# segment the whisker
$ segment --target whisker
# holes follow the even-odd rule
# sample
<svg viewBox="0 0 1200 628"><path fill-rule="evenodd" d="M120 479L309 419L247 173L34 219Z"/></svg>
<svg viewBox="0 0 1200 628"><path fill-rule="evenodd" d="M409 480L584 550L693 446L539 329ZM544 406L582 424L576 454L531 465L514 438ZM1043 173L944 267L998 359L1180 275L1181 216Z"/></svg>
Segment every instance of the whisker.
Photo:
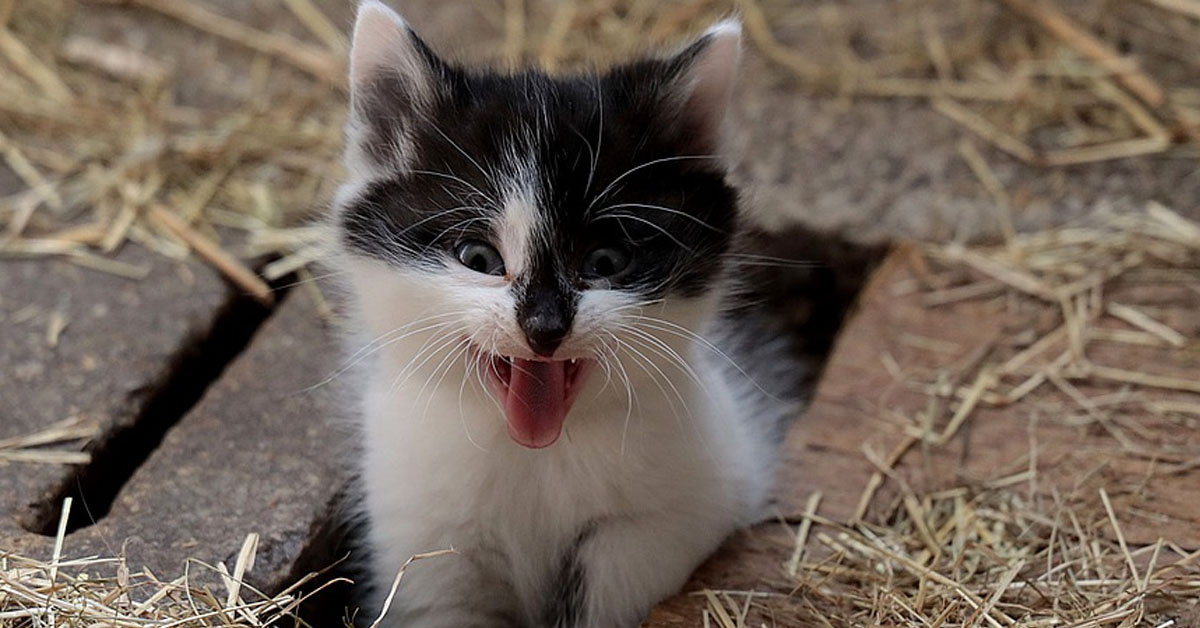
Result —
<svg viewBox="0 0 1200 628"><path fill-rule="evenodd" d="M429 244L422 249L422 253L428 252L432 248L441 242L442 238L448 233L455 230L465 230L466 226L478 222L486 222L492 220L489 216L475 216L461 221L445 229L431 239Z"/></svg>
<svg viewBox="0 0 1200 628"><path fill-rule="evenodd" d="M603 95L597 78L594 91L596 98L598 113L597 137L596 142L596 149L591 162L591 166L587 182L585 186L584 197L589 193L597 167L603 140L604 118Z"/></svg>
<svg viewBox="0 0 1200 628"><path fill-rule="evenodd" d="M431 389L422 413L423 418L427 413L429 406L437 389L461 352L466 352L469 348L470 339L464 337L448 349L446 355L435 365L431 374L422 385L415 397L418 401L421 398L427 388L434 378L441 374L436 385Z"/></svg>
<svg viewBox="0 0 1200 628"><path fill-rule="evenodd" d="M687 160L716 159L716 155L681 155L655 159L641 164L629 169L617 177L604 188L592 201L585 210L585 214L590 213L595 204L601 200L621 181L630 175L645 168L664 163Z"/></svg>
<svg viewBox="0 0 1200 628"><path fill-rule="evenodd" d="M310 392L330 383L353 368L364 360L384 349L413 335L452 324L452 322L435 323L418 329L405 332L408 327L430 321L458 315L462 312L449 312L422 318L384 333L369 342L345 359L344 363L323 380L301 390L302 393ZM400 332L404 332L399 337L391 337Z"/></svg>
<svg viewBox="0 0 1200 628"><path fill-rule="evenodd" d="M610 213L595 217L596 222L603 219L630 219L647 225L659 231L677 245L687 251L694 253L693 249L685 244L661 226L647 219L628 213Z"/></svg>
<svg viewBox="0 0 1200 628"><path fill-rule="evenodd" d="M647 375L660 391L667 402L680 428L683 429L683 420L674 402L661 383L655 373L663 379L675 394L687 415L691 418L691 411L686 401L676 386L654 361L628 342L621 341L618 337L619 346L629 353L633 357L634 361ZM653 368L653 373L649 368Z"/></svg>
<svg viewBox="0 0 1200 628"><path fill-rule="evenodd" d="M473 373L482 387L482 380L479 374L479 359L473 359L468 348L462 352L464 359L464 374L460 386L458 398L458 403L460 414L460 420L469 443L480 451L486 452L487 450L478 444L473 437L466 419L466 413L463 407L463 396L467 383L472 380Z"/></svg>
<svg viewBox="0 0 1200 628"><path fill-rule="evenodd" d="M414 398L418 401L436 376L437 381L431 389L422 410L421 419L422 424L426 420L429 408L435 394L449 373L458 357L470 349L470 338L462 338L459 342L451 347L446 355L435 367Z"/></svg>
<svg viewBox="0 0 1200 628"><path fill-rule="evenodd" d="M279 291L288 290L294 287L300 286L309 283L314 283L322 280L347 274L350 271L344 270L336 270L328 272L314 275L310 273L310 276L302 279L298 279L288 283L274 286L274 290Z"/></svg>
<svg viewBox="0 0 1200 628"><path fill-rule="evenodd" d="M407 329L415 325L419 325L427 322L454 316L459 316L465 312L461 310L456 311L440 313L422 317L396 327L391 330L380 335L366 344L354 353L345 359L350 361L377 343L383 341L396 333L402 332ZM413 330L413 333L418 333L426 328L419 330Z"/></svg>
<svg viewBox="0 0 1200 628"><path fill-rule="evenodd" d="M592 349L591 353L595 361L605 373L605 381L600 389L592 399L593 401L601 396L608 388L612 381L612 369L608 362L607 355L598 349ZM603 344L603 339L599 341Z"/></svg>
<svg viewBox="0 0 1200 628"><path fill-rule="evenodd" d="M436 339L426 343L421 349L400 372L393 381L388 394L393 393L403 385L422 367L444 350L456 344L456 335L462 332L461 328L454 328L436 337ZM429 354L418 363L418 359L424 354Z"/></svg>
<svg viewBox="0 0 1200 628"><path fill-rule="evenodd" d="M486 208L472 205L463 205L461 206L445 209L425 217L406 227L394 235L397 237L403 236L410 231L426 223L441 217L454 213L467 210L475 210L481 213L486 212Z"/></svg>
<svg viewBox="0 0 1200 628"><path fill-rule="evenodd" d="M442 177L458 183L469 189L473 192L494 205L498 206L501 205L491 197L485 193L476 186L458 176L446 173L434 171L414 169L408 171L409 173L430 176Z"/></svg>
<svg viewBox="0 0 1200 628"><path fill-rule="evenodd" d="M708 229L717 233L725 233L725 231L717 228L695 216L689 214L681 210L653 204L635 203L618 203L620 204L609 205L602 208L595 213L602 215L612 210L626 208L658 210L670 214L679 216L692 221L704 228Z"/></svg>
<svg viewBox="0 0 1200 628"><path fill-rule="evenodd" d="M761 266L805 269L823 267L828 265L824 262L800 260L794 260L769 256L731 253L726 255L726 260L730 263L737 265L748 266Z"/></svg>
<svg viewBox="0 0 1200 628"><path fill-rule="evenodd" d="M483 176L485 180L490 181L493 175L486 170L458 144L448 136L435 124L430 123L431 128L436 132L448 143L474 166Z"/></svg>
<svg viewBox="0 0 1200 628"><path fill-rule="evenodd" d="M659 355L674 363L683 372L687 375L703 390L707 390L707 386L702 381L686 359L667 343L654 335L630 325L621 325L624 330L644 342Z"/></svg>
<svg viewBox="0 0 1200 628"><path fill-rule="evenodd" d="M624 383L626 388L627 404L627 413L622 426L621 440L619 449L620 455L624 455L627 432L633 412L633 408L636 400L636 395L627 372L616 351L606 344L600 345L608 350L616 365L618 374ZM610 333L613 339L619 343L618 339Z"/></svg>
<svg viewBox="0 0 1200 628"><path fill-rule="evenodd" d="M773 400L782 402L784 401L764 388L740 365L728 355L705 337L682 326L667 320L643 314L642 324L649 328L696 340L705 348L722 358L742 375L758 390ZM659 327L654 324L659 323L666 326Z"/></svg>

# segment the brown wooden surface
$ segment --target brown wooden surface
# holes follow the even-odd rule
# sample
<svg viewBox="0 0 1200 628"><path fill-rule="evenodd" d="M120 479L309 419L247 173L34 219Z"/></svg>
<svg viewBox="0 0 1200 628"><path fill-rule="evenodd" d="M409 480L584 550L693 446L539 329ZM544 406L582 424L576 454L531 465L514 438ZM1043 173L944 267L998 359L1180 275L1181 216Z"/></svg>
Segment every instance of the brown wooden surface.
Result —
<svg viewBox="0 0 1200 628"><path fill-rule="evenodd" d="M884 460L905 439L901 421L912 421L931 404L931 397L910 383L935 380L939 371L969 387L980 363L1005 359L1048 330L1053 321L1040 304L999 300L967 302L941 307L923 307L910 263L914 252L903 249L889 257L863 292L859 308L842 332L813 404L789 434L779 471L778 520L765 522L736 536L695 574L683 593L659 606L645 627L698 626L707 600L696 592L706 589L771 592L780 600L763 604L778 610L777 625L803 625L804 604L789 597L797 585L782 569L793 550L795 525L814 490L823 494L819 515L848 523L875 468L864 453L868 449ZM895 472L918 494L956 487L976 487L1029 469L1032 443L1038 479L1016 483L1012 489L1045 497L1055 490L1061 501L1097 516L1096 532L1110 535L1098 496L1100 487L1106 489L1130 546L1153 544L1160 536L1189 550L1200 548L1200 468L1200 427L1194 419L1158 416L1144 408L1144 402L1169 399L1198 403L1200 395L1129 388L1129 400L1107 417L1137 447L1124 446L1098 422L1084 420L1077 405L1047 383L1020 402L1004 407L981 406L945 446L915 444L900 461ZM1092 363L1194 379L1200 374L1200 293L1186 286L1147 286L1133 280L1113 282L1108 293L1111 300L1142 304L1190 339L1178 350L1090 343L1087 354ZM864 518L875 523L899 493L897 481L886 480ZM1075 383L1090 398L1119 391L1121 386ZM945 426L955 404L941 399L935 434ZM1123 322L1101 319L1097 325L1121 329ZM899 365L902 380L884 364ZM820 551L810 536L809 549Z"/></svg>

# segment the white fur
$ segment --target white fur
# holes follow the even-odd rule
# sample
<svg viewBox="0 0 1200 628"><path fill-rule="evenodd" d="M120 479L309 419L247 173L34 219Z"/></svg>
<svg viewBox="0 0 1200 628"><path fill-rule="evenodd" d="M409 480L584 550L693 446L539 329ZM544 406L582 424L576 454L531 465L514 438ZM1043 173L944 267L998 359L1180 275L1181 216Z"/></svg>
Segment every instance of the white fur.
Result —
<svg viewBox="0 0 1200 628"><path fill-rule="evenodd" d="M506 262L507 272L510 277L521 276L529 262L536 244L543 236L540 226L543 222L538 215L539 200L536 183L536 175L531 164L531 158L527 156L523 159L513 156L511 166L513 173L503 203L501 219L497 231L499 235L499 250Z"/></svg>
<svg viewBox="0 0 1200 628"><path fill-rule="evenodd" d="M649 360L641 364L624 351L610 381L596 368L567 419L563 439L545 450L529 450L516 445L506 434L504 414L474 376L470 360L452 356L457 337L468 337L485 348L494 342L502 353L528 354L514 318L515 306L503 282L463 269L435 276L403 271L374 262L357 261L349 264L361 320L373 338L434 313L460 311L446 327L410 335L378 352L364 396L364 459L362 468L377 584L386 584L411 554L452 547L460 553L414 565L406 576L388 626L498 626L497 614L515 613L515 626L537 626L563 555L586 524L596 524L596 532L579 553L587 581L584 625L599 628L635 626L652 604L679 589L692 570L736 527L755 521L766 499L773 449L737 411L736 389L719 375L708 347L677 335L645 329L687 359L701 381L696 383L677 365L642 347ZM616 323L637 324L631 297L600 290L583 296L573 332L562 348L563 355L586 356ZM713 311L712 299L648 305L643 312L700 333ZM426 360L424 348L446 346Z"/></svg>

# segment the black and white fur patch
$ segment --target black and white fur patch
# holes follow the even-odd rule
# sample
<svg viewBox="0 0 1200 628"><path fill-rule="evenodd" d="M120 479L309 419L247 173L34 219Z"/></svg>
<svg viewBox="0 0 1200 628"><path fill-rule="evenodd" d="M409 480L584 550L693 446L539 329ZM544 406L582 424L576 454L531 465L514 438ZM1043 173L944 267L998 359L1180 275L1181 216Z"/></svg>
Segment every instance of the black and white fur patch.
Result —
<svg viewBox="0 0 1200 628"><path fill-rule="evenodd" d="M350 61L351 104L345 160L349 174L336 199L334 217L342 269L352 294L359 355L370 357L363 397L363 488L377 588L384 589L409 555L454 546L462 555L414 564L392 608L391 626L531 626L587 628L635 627L653 603L678 590L692 570L735 528L756 521L767 502L781 426L797 405L775 393L791 388L753 382L754 360L788 350L751 316L730 316L739 266L733 262L744 225L721 153L723 127L741 41L736 22L719 23L682 50L592 74L553 77L537 71L498 74L462 68L442 60L393 12L375 1L361 8ZM585 362L596 365L564 423L562 438L537 449L518 447L506 433L506 416L484 383L480 366L509 360Z"/></svg>

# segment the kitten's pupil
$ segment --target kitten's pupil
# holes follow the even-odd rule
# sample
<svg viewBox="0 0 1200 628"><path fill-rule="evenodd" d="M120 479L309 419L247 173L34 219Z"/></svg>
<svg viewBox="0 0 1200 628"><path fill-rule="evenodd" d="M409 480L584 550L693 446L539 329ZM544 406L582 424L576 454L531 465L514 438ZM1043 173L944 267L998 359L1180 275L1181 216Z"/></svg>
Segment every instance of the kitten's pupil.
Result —
<svg viewBox="0 0 1200 628"><path fill-rule="evenodd" d="M585 278L610 278L619 274L627 268L631 260L631 256L628 251L622 248L610 247L601 247L592 251L585 260L581 272Z"/></svg>
<svg viewBox="0 0 1200 628"><path fill-rule="evenodd" d="M497 250L490 245L480 241L470 240L459 243L456 247L456 254L459 261L468 268L476 272L492 275L503 275L505 271L504 261Z"/></svg>

